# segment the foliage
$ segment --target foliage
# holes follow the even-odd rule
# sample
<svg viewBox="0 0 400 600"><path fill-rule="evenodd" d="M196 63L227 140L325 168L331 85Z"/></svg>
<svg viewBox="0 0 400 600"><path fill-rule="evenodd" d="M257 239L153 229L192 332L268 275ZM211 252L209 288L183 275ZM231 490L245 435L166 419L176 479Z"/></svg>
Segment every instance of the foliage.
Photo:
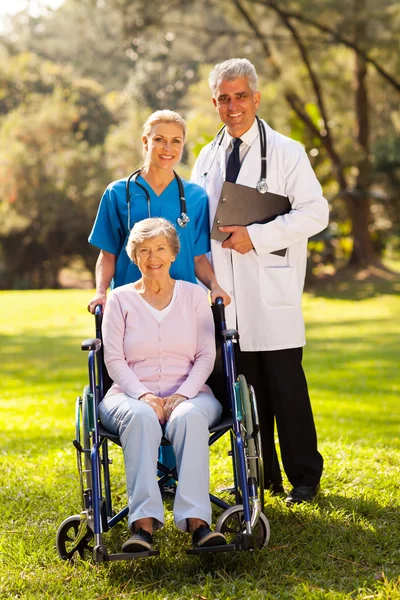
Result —
<svg viewBox="0 0 400 600"><path fill-rule="evenodd" d="M93 335L93 323L85 308L91 291L1 292L0 311L8 317L2 323L2 343L0 347L3 379L0 403L1 440L0 445L0 598L88 600L137 598L155 600L192 600L196 598L227 600L267 599L392 600L400 597L399 571L400 499L398 480L400 453L398 430L400 385L398 371L400 301L396 288L370 288L353 284L352 290L336 288L326 297L305 295L304 306L308 332L305 362L325 468L321 493L314 505L288 509L280 498L266 497L266 513L271 525L271 545L262 552L196 557L184 554L190 537L174 530L170 503L167 507L167 525L155 538L162 555L158 558L98 565L77 560L71 564L60 562L54 546L57 527L67 516L79 513L79 495L74 446L74 402L87 380L86 355L80 351L80 341ZM231 483L227 441L220 441L212 451L212 489ZM125 502L124 474L120 451L113 448L112 483L118 506ZM106 535L107 543L117 550L126 537L125 523Z"/></svg>
<svg viewBox="0 0 400 600"><path fill-rule="evenodd" d="M219 2L176 0L161 3L144 0L65 0L61 7L34 18L25 10L12 17L9 29L0 35L0 119L1 139L0 188L4 202L0 209L3 218L0 257L1 286L54 285L56 267L70 260L73 244L63 244L66 254L57 256L49 267L49 254L42 235L34 264L27 259L27 268L15 274L26 259L16 260L17 249L26 243L29 257L35 255L30 240L37 237L34 229L28 227L24 193L33 201L33 190L19 181L19 175L34 183L47 161L46 151L64 152L64 141L68 146L63 158L50 157L46 175L46 198L36 196L37 207L42 202L47 216L51 196L62 195L66 213L71 216L70 230L79 224L74 245L91 268L93 264L93 251L84 245L101 193L107 182L131 172L141 161L141 126L150 110L166 107L179 110L187 118L189 127L188 142L179 171L187 179L195 157L219 128L218 118L210 102L207 75L213 64L233 55L247 56L257 67L263 100L259 112L273 128L303 143L331 205L331 228L311 243L311 253L338 266L352 257L362 262L376 262L385 251L397 252L396 238L399 227L399 185L396 141L400 126L398 73L400 66L397 31L400 20L399 4L394 0L317 0L312 5L304 0L223 0ZM49 110L46 144L41 133L39 145L15 139L25 120L33 136L36 110L46 122L43 109ZM49 171L70 178L55 190L49 181ZM68 196L73 189L85 201L79 209ZM72 157L75 152L75 169L63 167L66 154ZM66 123L55 123L56 113L61 121L65 107ZM323 245L323 251L314 251L315 244ZM41 273L27 276L33 268ZM51 131L59 139L51 141Z"/></svg>
<svg viewBox="0 0 400 600"><path fill-rule="evenodd" d="M0 258L1 287L54 287L57 283L57 271L75 255L87 255L87 235L93 221L98 200L108 178L104 165L102 142L111 118L101 101L99 85L89 82L69 82L66 74L53 64L41 63L34 57L27 55L12 59L3 71L3 91L17 83L21 96L13 97L14 107L8 106L6 115L0 120L0 193L2 197L0 235L2 254Z"/></svg>

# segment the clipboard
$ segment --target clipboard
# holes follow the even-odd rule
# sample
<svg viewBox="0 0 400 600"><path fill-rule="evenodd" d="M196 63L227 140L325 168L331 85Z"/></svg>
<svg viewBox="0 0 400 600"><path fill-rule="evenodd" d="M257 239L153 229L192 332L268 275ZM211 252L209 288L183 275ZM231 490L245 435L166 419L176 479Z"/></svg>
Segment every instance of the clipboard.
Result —
<svg viewBox="0 0 400 600"><path fill-rule="evenodd" d="M217 208L211 233L211 238L218 241L224 241L228 238L230 234L218 230L218 227L233 225L247 226L255 223L262 224L272 221L278 216L289 213L291 209L291 205L289 199L284 196L268 192L263 194L259 192L254 188L235 183L228 182L224 182ZM281 256L285 256L287 249L281 249L271 253Z"/></svg>

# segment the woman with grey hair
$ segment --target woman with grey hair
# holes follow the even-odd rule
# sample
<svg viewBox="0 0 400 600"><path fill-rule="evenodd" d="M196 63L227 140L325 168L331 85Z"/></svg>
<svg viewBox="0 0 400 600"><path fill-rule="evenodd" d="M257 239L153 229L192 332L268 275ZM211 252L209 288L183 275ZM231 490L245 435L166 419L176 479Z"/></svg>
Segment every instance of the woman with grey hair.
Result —
<svg viewBox="0 0 400 600"><path fill-rule="evenodd" d="M179 529L192 532L193 546L202 547L226 544L224 535L210 530L211 506L209 498L209 452L208 448L209 428L220 419L222 408L205 382L212 371L215 359L215 339L213 318L206 292L200 286L170 277L170 269L179 254L179 238L173 225L163 218L148 218L135 224L130 234L126 253L139 269L141 277L138 281L119 287L110 293L104 314L103 329L105 364L114 383L100 404L99 415L102 423L110 431L119 435L124 453L129 507L128 525L132 535L123 545L124 552L151 550L153 532L164 524L163 503L157 480L157 453L163 435L171 442L176 456L179 479L174 504L175 523Z"/></svg>

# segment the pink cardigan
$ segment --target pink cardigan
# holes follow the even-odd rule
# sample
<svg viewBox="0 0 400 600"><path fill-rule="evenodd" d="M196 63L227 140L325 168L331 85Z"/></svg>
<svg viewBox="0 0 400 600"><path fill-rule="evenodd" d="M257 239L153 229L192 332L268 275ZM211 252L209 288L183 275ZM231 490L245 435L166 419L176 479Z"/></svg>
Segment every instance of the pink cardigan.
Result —
<svg viewBox="0 0 400 600"><path fill-rule="evenodd" d="M123 392L136 399L148 391L162 397L176 393L192 398L202 391L211 392L205 382L212 371L215 360L215 331L211 308L205 291L198 285L182 281L171 310L159 324L156 319L130 284L119 287L109 294L104 315L103 324L104 356L108 371L114 383L107 395Z"/></svg>

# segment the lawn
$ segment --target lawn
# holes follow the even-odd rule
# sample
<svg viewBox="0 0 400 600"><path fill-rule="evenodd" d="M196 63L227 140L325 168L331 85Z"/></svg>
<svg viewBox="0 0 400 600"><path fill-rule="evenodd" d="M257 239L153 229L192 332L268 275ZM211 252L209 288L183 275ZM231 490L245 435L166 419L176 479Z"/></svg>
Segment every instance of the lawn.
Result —
<svg viewBox="0 0 400 600"><path fill-rule="evenodd" d="M145 599L220 600L274 598L351 599L400 598L400 380L398 367L400 344L400 300L393 285L382 290L344 289L304 296L304 310L309 334L304 361L311 393L321 449L326 463L321 492L315 504L288 509L280 498L266 497L266 514L272 527L269 548L252 553L225 554L205 557L186 556L189 537L174 530L169 510L166 528L157 535L156 542L162 554L157 558L99 565L78 560L71 564L60 561L55 550L55 533L62 520L80 510L74 446L74 401L87 381L86 355L80 351L80 340L93 335L93 323L85 308L90 291L0 292L2 388L0 398L1 437L0 442L0 598L106 600ZM225 441L212 451L212 488L230 483L228 449ZM114 451L113 480L121 506L125 500L121 456ZM112 532L110 543L116 550L126 536L123 524Z"/></svg>

